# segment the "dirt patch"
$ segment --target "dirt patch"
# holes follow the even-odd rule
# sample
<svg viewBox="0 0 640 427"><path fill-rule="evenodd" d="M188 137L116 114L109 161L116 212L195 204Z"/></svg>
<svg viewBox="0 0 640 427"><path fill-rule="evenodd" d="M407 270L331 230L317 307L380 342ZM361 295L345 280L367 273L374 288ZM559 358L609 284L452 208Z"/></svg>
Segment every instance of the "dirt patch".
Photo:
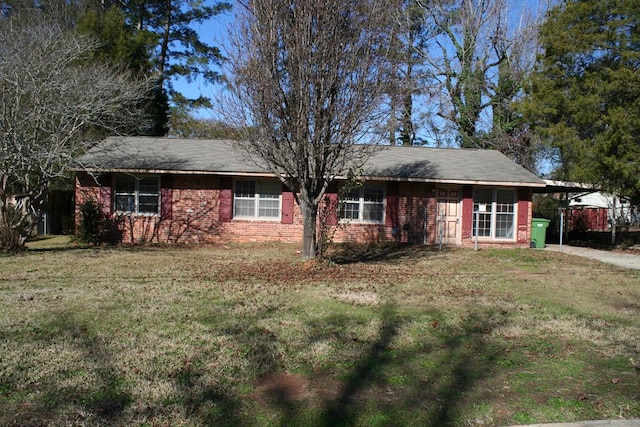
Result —
<svg viewBox="0 0 640 427"><path fill-rule="evenodd" d="M309 381L303 376L286 372L280 372L263 376L253 381L254 392L253 393L259 400L282 403L296 402L310 398Z"/></svg>

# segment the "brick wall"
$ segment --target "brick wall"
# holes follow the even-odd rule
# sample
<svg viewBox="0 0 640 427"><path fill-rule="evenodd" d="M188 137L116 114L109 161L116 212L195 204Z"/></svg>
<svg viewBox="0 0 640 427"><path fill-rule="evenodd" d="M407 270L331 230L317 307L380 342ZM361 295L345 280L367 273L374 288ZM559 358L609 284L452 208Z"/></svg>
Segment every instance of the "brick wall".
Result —
<svg viewBox="0 0 640 427"><path fill-rule="evenodd" d="M268 241L301 242L303 233L302 218L299 207L283 197L283 217L275 221L260 221L233 219L229 199L232 195L232 178L209 175L162 175L161 180L161 213L157 215L116 215L113 211L113 200L111 190L112 176L106 173L97 180L84 173L78 173L76 183L76 219L80 218L77 209L82 203L90 198L100 204L106 217L110 219L110 238L117 242L132 244L149 242L190 244L228 242L261 242ZM396 183L387 186L386 219L384 224L338 223L337 218L330 219L331 223L336 224L334 242L370 242L393 241L418 244L425 242L431 245L436 244L436 214L437 206L435 185L422 183ZM525 217L526 225L518 224L518 246L528 246L531 215L531 191L519 191L518 218L520 223ZM464 247L473 245L464 207L470 204L471 186L463 193L463 208L462 243ZM333 190L327 195L334 200L338 197Z"/></svg>
<svg viewBox="0 0 640 427"><path fill-rule="evenodd" d="M279 240L286 242L294 242L301 241L302 231L302 221L299 208L294 205L293 212L294 217L290 224L283 224L279 221L221 220L221 190L224 178L208 175L185 175L163 176L160 184L165 189L169 181L171 187L162 193L161 215L141 215L117 214L113 212L111 193L112 178L110 174L105 174L97 181L87 174L78 173L76 181L76 217L79 222L78 208L81 204L90 199L101 205L104 214L113 223L116 230L114 240L127 244L148 243L183 243L188 244L249 241L254 242Z"/></svg>

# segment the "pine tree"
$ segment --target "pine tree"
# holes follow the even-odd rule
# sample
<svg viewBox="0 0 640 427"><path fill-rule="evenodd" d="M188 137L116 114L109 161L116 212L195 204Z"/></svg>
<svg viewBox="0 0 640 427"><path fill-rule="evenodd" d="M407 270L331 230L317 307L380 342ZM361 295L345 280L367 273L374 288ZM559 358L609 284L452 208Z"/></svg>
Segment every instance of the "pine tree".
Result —
<svg viewBox="0 0 640 427"><path fill-rule="evenodd" d="M154 41L153 52L154 69L158 73L160 84L174 105L185 105L191 107L211 107L210 99L202 95L195 99L189 99L173 87L174 79L180 77L189 80L201 77L208 83L216 82L220 76L213 68L224 59L218 48L202 38L194 28L194 24L201 24L222 13L231 9L230 3L199 0L194 1L184 0L126 0L121 3L129 21L136 30L151 35Z"/></svg>
<svg viewBox="0 0 640 427"><path fill-rule="evenodd" d="M111 6L106 9L98 8L88 8L80 12L76 26L77 31L90 37L96 41L98 46L91 54L90 60L122 68L136 76L150 75L154 69L150 53L152 49L154 37L149 33L142 31L135 31L127 21L126 16L123 11L115 6ZM142 131L143 135L154 136L164 136L168 130L168 116L169 110L168 97L162 86L161 81L157 81L156 86L150 89L143 107L151 119L150 126Z"/></svg>
<svg viewBox="0 0 640 427"><path fill-rule="evenodd" d="M640 57L640 11L635 0L570 0L551 9L540 33L543 52L538 59L538 64L529 86L530 96L525 104L525 109L539 133L545 138L545 142L557 152L560 167L556 170L557 178L598 183L606 190L640 200Z"/></svg>

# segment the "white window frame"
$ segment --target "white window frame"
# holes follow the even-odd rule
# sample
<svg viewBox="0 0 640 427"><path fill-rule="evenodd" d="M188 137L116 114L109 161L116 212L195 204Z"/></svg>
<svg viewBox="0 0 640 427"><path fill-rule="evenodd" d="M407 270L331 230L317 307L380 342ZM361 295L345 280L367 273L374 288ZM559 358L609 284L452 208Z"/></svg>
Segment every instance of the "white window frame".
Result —
<svg viewBox="0 0 640 427"><path fill-rule="evenodd" d="M355 197L351 198L350 195L340 201L340 221L345 222L367 224L385 224L386 208L386 204L387 200L386 195L386 188L384 184L370 184L365 184L361 187L353 190L358 192L357 200ZM363 219L365 205L379 205L381 209L382 213L380 220ZM369 201L365 200L365 190L373 188L381 190L382 198L381 202L375 201ZM349 217L345 216L347 205L357 205L357 218Z"/></svg>
<svg viewBox="0 0 640 427"><path fill-rule="evenodd" d="M282 212L282 185L279 181L263 179L237 179L234 181L233 200L233 219L249 220L272 221L276 222L281 220ZM268 216L260 215L260 202L271 202L277 200L278 204L277 209L278 214L275 216ZM278 186L278 195L277 199L273 197L263 197L261 190L261 186L265 186L268 184L273 185L275 182ZM254 187L254 194L251 196L238 196L238 185L244 182L253 183ZM253 208L253 215L242 215L237 213L238 201L252 202Z"/></svg>
<svg viewBox="0 0 640 427"><path fill-rule="evenodd" d="M516 190L512 188L491 188L480 187L474 188L473 201L472 233L472 238L476 238L476 224L479 222L480 230L485 230L488 228L482 226L488 224L489 235L481 235L477 238L481 240L506 241L515 241L517 237L517 225L518 218L517 213L518 203ZM496 236L499 216L505 216L509 215L512 219L511 231L512 235L511 237ZM511 206L511 212L498 212L498 208L502 204L498 202L498 192L507 191L513 194L512 202L503 204ZM476 195L478 191L491 191L491 203L478 203ZM478 222L476 217L479 214L481 216Z"/></svg>
<svg viewBox="0 0 640 427"><path fill-rule="evenodd" d="M113 209L116 214L120 214L146 216L159 216L161 211L161 187L160 176L156 175L141 175L115 174L113 180ZM140 212L140 197L153 197L157 197L157 210L154 212ZM140 182L147 179L154 179L157 183L157 190L153 192L146 192L144 193L140 191ZM133 197L133 210L128 210L118 209L118 196L122 196ZM133 191L118 191L118 183L125 179L134 181L134 187Z"/></svg>

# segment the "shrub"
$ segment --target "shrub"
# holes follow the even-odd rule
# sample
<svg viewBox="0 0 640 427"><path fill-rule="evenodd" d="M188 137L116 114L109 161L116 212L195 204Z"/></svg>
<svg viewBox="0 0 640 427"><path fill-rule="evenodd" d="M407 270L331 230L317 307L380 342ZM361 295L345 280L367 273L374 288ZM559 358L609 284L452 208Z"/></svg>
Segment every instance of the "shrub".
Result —
<svg viewBox="0 0 640 427"><path fill-rule="evenodd" d="M24 215L20 209L10 204L5 204L0 217L0 250L7 252L17 252L24 249L24 243L27 236L29 236L34 226L32 215Z"/></svg>
<svg viewBox="0 0 640 427"><path fill-rule="evenodd" d="M76 234L76 238L83 243L90 243L97 244L102 241L103 220L103 216L98 204L95 200L89 199L79 206L79 213L80 217L79 224Z"/></svg>

